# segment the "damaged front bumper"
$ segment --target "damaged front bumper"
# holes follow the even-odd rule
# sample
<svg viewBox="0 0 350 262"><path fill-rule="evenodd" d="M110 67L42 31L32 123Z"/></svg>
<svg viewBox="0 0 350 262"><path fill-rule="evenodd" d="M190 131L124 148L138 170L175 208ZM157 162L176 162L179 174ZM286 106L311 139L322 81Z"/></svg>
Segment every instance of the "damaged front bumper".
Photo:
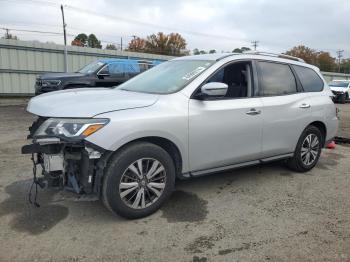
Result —
<svg viewBox="0 0 350 262"><path fill-rule="evenodd" d="M41 165L42 175L37 178L34 174L34 182L43 187L53 187L72 191L79 194L83 194L98 197L100 197L103 173L107 162L112 152L101 148L91 143L84 140L79 140L73 141L55 137L39 138L33 137L32 144L26 145L22 147L22 154L32 154L34 165ZM32 137L33 131L33 125L30 129L31 135L28 137Z"/></svg>

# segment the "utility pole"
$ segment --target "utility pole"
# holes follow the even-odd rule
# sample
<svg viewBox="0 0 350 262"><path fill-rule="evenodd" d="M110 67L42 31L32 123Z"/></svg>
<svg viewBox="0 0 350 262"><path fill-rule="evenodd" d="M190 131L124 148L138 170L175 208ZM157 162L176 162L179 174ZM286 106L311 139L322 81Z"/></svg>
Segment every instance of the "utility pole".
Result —
<svg viewBox="0 0 350 262"><path fill-rule="evenodd" d="M121 36L120 41L121 52L123 49L123 40Z"/></svg>
<svg viewBox="0 0 350 262"><path fill-rule="evenodd" d="M64 16L64 12L63 5L61 5L62 18L63 22L63 26L64 40L64 71L67 72L68 72L68 67L67 50L67 46L66 29L66 25Z"/></svg>
<svg viewBox="0 0 350 262"><path fill-rule="evenodd" d="M6 28L5 31L6 29L5 38L5 39L9 39L10 38L9 33L9 29Z"/></svg>
<svg viewBox="0 0 350 262"><path fill-rule="evenodd" d="M340 69L341 59L343 56L343 54L344 50L340 50L340 49L336 51L338 60L338 72L340 72Z"/></svg>
<svg viewBox="0 0 350 262"><path fill-rule="evenodd" d="M255 52L256 51L259 41L255 41L257 40L251 42L253 47L254 47Z"/></svg>

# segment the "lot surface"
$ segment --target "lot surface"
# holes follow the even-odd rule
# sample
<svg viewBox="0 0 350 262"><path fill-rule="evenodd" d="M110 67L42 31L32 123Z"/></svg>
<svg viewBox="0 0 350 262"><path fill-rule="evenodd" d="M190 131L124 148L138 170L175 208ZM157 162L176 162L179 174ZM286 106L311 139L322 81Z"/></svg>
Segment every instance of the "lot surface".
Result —
<svg viewBox="0 0 350 262"><path fill-rule="evenodd" d="M34 118L25 112L24 105L10 106L6 103L0 104L0 261L213 261L350 261L350 147L337 145L336 150L324 150L319 163L311 172L303 174L294 173L286 169L278 163L242 169L186 181L179 181L174 195L160 211L147 218L130 221L111 215L100 202L78 202L71 194L52 191L40 191L38 201L42 207L36 208L28 204L28 190L31 183L31 164L29 156L20 154L20 147L26 143L27 128ZM350 138L350 104L340 105L342 121L339 134Z"/></svg>

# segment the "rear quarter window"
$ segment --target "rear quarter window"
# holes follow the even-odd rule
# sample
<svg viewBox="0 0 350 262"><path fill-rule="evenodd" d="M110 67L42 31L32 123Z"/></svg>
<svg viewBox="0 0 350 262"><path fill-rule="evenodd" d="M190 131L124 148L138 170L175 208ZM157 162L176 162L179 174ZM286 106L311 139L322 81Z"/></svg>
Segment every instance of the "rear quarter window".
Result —
<svg viewBox="0 0 350 262"><path fill-rule="evenodd" d="M316 72L312 69L305 67L293 65L294 70L295 70L297 75L301 82L303 88L305 92L318 92L322 91L324 87L324 83L323 81Z"/></svg>

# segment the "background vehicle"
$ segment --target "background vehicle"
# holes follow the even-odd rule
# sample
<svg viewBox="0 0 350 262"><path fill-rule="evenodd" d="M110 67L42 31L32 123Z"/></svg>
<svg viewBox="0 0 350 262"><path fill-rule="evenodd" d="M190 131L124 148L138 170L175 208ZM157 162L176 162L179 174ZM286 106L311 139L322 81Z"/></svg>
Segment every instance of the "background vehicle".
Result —
<svg viewBox="0 0 350 262"><path fill-rule="evenodd" d="M328 84L335 97L334 96L334 101L340 102L341 103L345 103L348 99L349 101L350 93L350 80L333 80Z"/></svg>
<svg viewBox="0 0 350 262"><path fill-rule="evenodd" d="M152 61L141 60L121 59L101 59L88 64L77 72L73 73L49 73L41 75L36 79L35 86L35 94L37 95L53 91L76 88L89 87L109 87L116 86L128 80L138 74L147 70L160 63L161 62L156 60Z"/></svg>
<svg viewBox="0 0 350 262"><path fill-rule="evenodd" d="M37 153L37 162L43 166L43 174L49 184L71 189L80 194L92 194L102 198L106 206L113 212L128 218L143 217L156 211L169 196L174 188L175 178L188 178L235 168L277 160L285 160L289 167L300 172L305 172L315 167L325 143L336 135L338 124L335 105L331 99L331 92L317 68L290 56L254 53L250 54L216 54L181 57L161 64L137 76L114 89L88 89L60 91L53 95L39 96L30 100L27 110L39 117L30 130L33 144L22 147L22 153Z"/></svg>

